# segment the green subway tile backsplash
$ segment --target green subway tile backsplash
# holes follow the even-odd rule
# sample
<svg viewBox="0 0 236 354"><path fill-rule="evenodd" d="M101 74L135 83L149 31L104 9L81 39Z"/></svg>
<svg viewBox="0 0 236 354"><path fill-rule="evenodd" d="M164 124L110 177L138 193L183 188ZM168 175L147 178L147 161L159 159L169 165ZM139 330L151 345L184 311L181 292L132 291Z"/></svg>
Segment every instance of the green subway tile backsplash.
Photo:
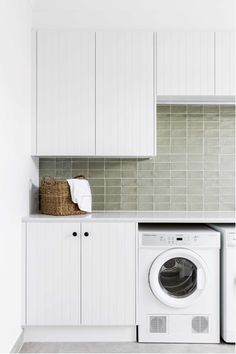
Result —
<svg viewBox="0 0 236 354"><path fill-rule="evenodd" d="M100 159L90 158L40 158L39 176L49 175L64 179L83 174L89 179L91 185L93 197L93 210L152 210L163 211L167 210L184 211L230 211L235 210L234 184L235 178L235 106L225 105L157 105L157 156L152 159L118 159L110 158Z"/></svg>

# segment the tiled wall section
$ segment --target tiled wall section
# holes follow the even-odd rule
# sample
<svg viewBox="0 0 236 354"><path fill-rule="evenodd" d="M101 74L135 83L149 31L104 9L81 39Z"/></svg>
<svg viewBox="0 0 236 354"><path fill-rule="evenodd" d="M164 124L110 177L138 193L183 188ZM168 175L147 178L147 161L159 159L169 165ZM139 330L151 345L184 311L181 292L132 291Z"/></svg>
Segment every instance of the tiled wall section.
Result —
<svg viewBox="0 0 236 354"><path fill-rule="evenodd" d="M158 105L157 110L157 156L152 159L86 159L74 158L40 159L40 176L49 175L59 178L69 178L79 174L83 174L88 177L92 187L93 199L93 210L162 210L199 211L234 210L235 130L235 107L226 105Z"/></svg>

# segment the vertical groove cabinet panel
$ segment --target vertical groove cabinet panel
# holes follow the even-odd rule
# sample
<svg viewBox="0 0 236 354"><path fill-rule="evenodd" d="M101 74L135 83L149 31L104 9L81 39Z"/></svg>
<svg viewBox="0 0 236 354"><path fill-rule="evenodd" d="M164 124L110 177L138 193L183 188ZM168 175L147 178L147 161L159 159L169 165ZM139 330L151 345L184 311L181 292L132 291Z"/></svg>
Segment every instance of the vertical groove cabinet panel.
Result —
<svg viewBox="0 0 236 354"><path fill-rule="evenodd" d="M26 325L76 325L80 324L80 236L80 224L62 223L31 223L27 225L26 258L27 269L26 270ZM78 233L77 237L71 236L74 231Z"/></svg>
<svg viewBox="0 0 236 354"><path fill-rule="evenodd" d="M216 67L215 71L216 75L216 95L235 95L235 52L235 35L234 31L220 31L215 33L215 63Z"/></svg>
<svg viewBox="0 0 236 354"><path fill-rule="evenodd" d="M95 155L95 33L72 30L41 30L37 32L37 155L86 155Z"/></svg>
<svg viewBox="0 0 236 354"><path fill-rule="evenodd" d="M82 308L81 312L82 325L135 325L135 223L84 223L82 226L82 296L81 300ZM83 232L88 232L89 236L85 237Z"/></svg>
<svg viewBox="0 0 236 354"><path fill-rule="evenodd" d="M190 32L181 32L157 32L156 38L157 58L156 66L157 76L156 80L157 84L157 96L160 95L168 96L173 95L214 95L214 32Z"/></svg>
<svg viewBox="0 0 236 354"><path fill-rule="evenodd" d="M155 154L155 92L154 83L155 79L154 68L154 33L150 32L116 32L96 32L96 155L101 156L149 156Z"/></svg>

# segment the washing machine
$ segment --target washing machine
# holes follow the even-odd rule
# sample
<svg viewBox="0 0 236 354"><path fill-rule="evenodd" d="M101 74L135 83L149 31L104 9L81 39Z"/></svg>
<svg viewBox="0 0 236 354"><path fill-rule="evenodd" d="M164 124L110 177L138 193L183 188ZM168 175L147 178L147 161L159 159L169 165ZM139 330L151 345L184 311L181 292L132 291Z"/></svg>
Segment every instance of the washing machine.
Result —
<svg viewBox="0 0 236 354"><path fill-rule="evenodd" d="M221 327L221 335L224 341L231 343L235 343L236 339L236 235L235 224L215 224L210 226L216 230L221 232Z"/></svg>
<svg viewBox="0 0 236 354"><path fill-rule="evenodd" d="M137 292L138 342L145 342L218 343L220 338L219 333L219 267L220 233L204 225L158 224L139 224L139 233L138 271Z"/></svg>

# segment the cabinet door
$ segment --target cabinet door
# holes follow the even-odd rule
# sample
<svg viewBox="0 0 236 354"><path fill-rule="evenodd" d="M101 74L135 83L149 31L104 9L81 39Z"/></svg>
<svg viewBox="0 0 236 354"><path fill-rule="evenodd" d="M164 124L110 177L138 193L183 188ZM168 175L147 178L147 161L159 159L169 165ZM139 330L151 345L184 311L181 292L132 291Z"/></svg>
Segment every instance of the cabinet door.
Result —
<svg viewBox="0 0 236 354"><path fill-rule="evenodd" d="M155 154L155 122L154 71L154 34L150 32L111 32L96 32L96 155L101 156L149 156Z"/></svg>
<svg viewBox="0 0 236 354"><path fill-rule="evenodd" d="M130 325L135 324L135 224L131 223L84 223L82 226L82 273L82 325ZM90 235L86 237L83 235L86 231Z"/></svg>
<svg viewBox="0 0 236 354"><path fill-rule="evenodd" d="M95 154L95 33L72 30L40 30L37 34L37 155L82 155L86 156Z"/></svg>
<svg viewBox="0 0 236 354"><path fill-rule="evenodd" d="M157 32L157 96L160 95L168 96L189 95L214 95L214 32L183 32Z"/></svg>
<svg viewBox="0 0 236 354"><path fill-rule="evenodd" d="M27 225L27 241L26 262L27 266L26 273L26 325L76 325L80 324L80 229L80 225L68 223L31 223ZM77 232L78 236L74 237L72 232Z"/></svg>
<svg viewBox="0 0 236 354"><path fill-rule="evenodd" d="M216 52L215 56L216 66L216 95L235 95L235 35L234 31L222 31L220 32L216 32L216 39L215 48Z"/></svg>

